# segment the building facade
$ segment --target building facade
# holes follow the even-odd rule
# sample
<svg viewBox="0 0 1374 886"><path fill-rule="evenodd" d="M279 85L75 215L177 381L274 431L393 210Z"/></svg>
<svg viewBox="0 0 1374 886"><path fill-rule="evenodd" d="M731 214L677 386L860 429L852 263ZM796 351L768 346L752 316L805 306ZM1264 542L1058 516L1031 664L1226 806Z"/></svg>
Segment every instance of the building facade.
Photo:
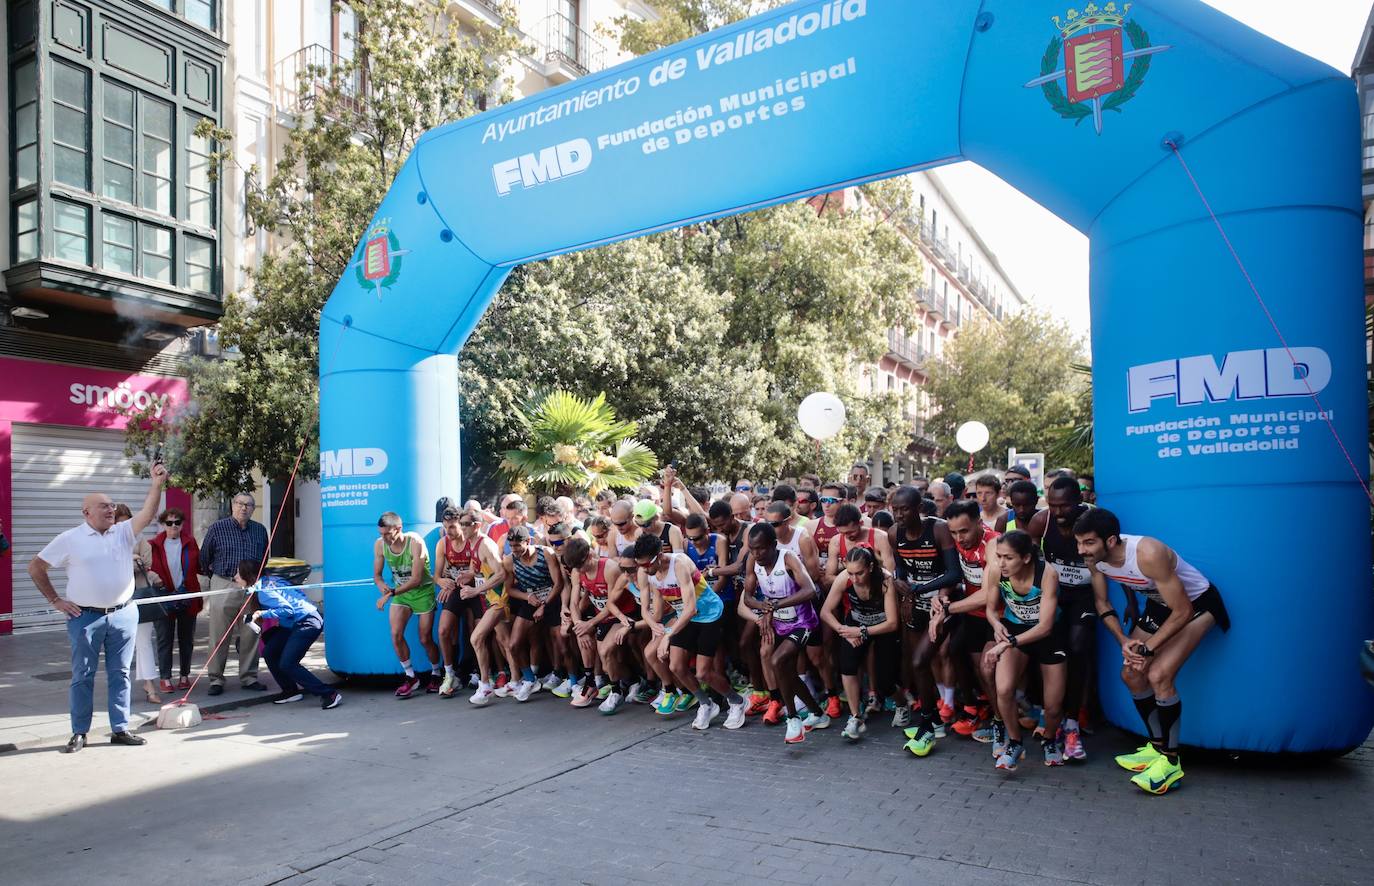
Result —
<svg viewBox="0 0 1374 886"><path fill-rule="evenodd" d="M221 35L221 0L11 0L0 28L7 61L3 82L8 138L0 168L7 190L6 211L0 215L0 375L0 519L14 546L7 562L0 561L0 613L45 610L25 571L29 559L58 532L80 522L81 494L101 489L119 501L140 503L147 483L132 476L121 432L129 410L171 408L186 397L181 367L204 341L193 332L221 317L221 201L208 167L212 144L195 133L203 121L222 122L223 78L228 48ZM13 627L23 630L61 625L55 613L15 617ZM189 509L190 499L174 489L166 500ZM0 620L0 634L11 630L10 620Z"/></svg>
<svg viewBox="0 0 1374 886"><path fill-rule="evenodd" d="M909 175L913 202L911 216L895 223L917 245L924 263L924 280L913 294L912 321L904 328L893 328L888 335L889 351L878 364L856 367L860 394L892 392L902 397L911 434L905 447L887 452L875 452L868 463L875 483L904 483L927 472L938 457L935 441L926 434L925 423L934 409L925 386L929 364L943 355L946 344L971 322L1006 322L1028 303L936 172L926 171Z"/></svg>

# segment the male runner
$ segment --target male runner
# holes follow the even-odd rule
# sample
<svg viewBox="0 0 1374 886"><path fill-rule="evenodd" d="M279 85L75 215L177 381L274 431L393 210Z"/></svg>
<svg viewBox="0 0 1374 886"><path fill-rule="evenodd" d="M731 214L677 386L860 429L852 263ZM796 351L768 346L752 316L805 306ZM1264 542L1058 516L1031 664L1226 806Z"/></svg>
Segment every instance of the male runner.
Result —
<svg viewBox="0 0 1374 886"><path fill-rule="evenodd" d="M851 504L843 504L835 510L834 523L837 533L830 539L825 571L825 581L832 584L835 577L843 567L844 559L852 547L867 547L875 551L884 569L891 573L896 569L887 532L865 526L863 518L858 508Z"/></svg>
<svg viewBox="0 0 1374 886"><path fill-rule="evenodd" d="M1034 482L1027 480L1017 480L1010 485L1008 496L1010 508L999 520L995 528L999 533L1018 528L1023 529L1030 525L1038 510L1039 494Z"/></svg>
<svg viewBox="0 0 1374 886"><path fill-rule="evenodd" d="M978 478L975 484L975 495L980 507L981 519L984 524L990 528L996 528L998 521L1006 515L1007 509L998 500L1001 489L1001 482L993 474L984 474Z"/></svg>
<svg viewBox="0 0 1374 886"><path fill-rule="evenodd" d="M559 559L571 582L572 634L576 641L584 668L571 704L575 707L588 707L596 693L589 690L594 670L598 660L613 685L599 709L604 714L614 714L630 694L631 672L623 660L620 646L631 630L616 619L608 604L611 589L617 586L621 571L613 559L594 554L586 539L575 537L563 544Z"/></svg>
<svg viewBox="0 0 1374 886"><path fill-rule="evenodd" d="M963 577L953 539L944 520L921 514L919 493L914 486L901 486L894 495L893 505L896 522L889 532L889 540L895 553L896 569L894 584L901 606L904 628L903 647L905 660L910 662L911 678L907 685L914 685L920 701L919 721L908 737L907 749L917 756L926 756L944 725L938 707L943 700L952 712L953 687L939 687L934 670L937 654L944 637L932 638L928 632L931 613L931 599L943 589L956 588ZM910 708L901 706L894 717L894 725L900 728L908 726Z"/></svg>
<svg viewBox="0 0 1374 886"><path fill-rule="evenodd" d="M981 742L994 741L993 726L974 703L973 692L979 686L989 700L994 699L992 670L984 660L984 654L993 643L993 631L985 614L984 573L997 533L982 524L978 504L970 499L952 502L946 512L947 527L954 540L964 579L963 596L959 598L944 590L932 602L932 618L928 634L937 638L940 626L948 617L961 616L949 623L949 656L966 694L965 712L973 711L975 717L958 720L952 727L959 734L972 737Z"/></svg>
<svg viewBox="0 0 1374 886"><path fill-rule="evenodd" d="M707 567L704 572L727 608L734 608L743 587L748 558L746 536L750 523L740 521L725 500L711 503L708 513L708 526L725 542L725 559L716 565ZM776 725L782 718L782 705L770 705L769 686L769 665L761 659L756 626L753 621L740 619L737 613L725 616L724 627L726 649L743 661L751 686L748 715L764 714L765 724Z"/></svg>
<svg viewBox="0 0 1374 886"><path fill-rule="evenodd" d="M660 507L652 501L640 500L633 506L633 518L637 526L641 531L658 537L665 549L679 553L683 552L684 545L682 532L677 526L662 519Z"/></svg>
<svg viewBox="0 0 1374 886"><path fill-rule="evenodd" d="M1097 610L1092 588L1091 568L1079 551L1073 532L1074 523L1090 508L1081 501L1078 481L1062 476L1052 482L1046 493L1047 508L1034 516L1027 528L1029 535L1040 543L1046 560L1057 573L1060 616L1064 626L1068 657L1068 672L1063 733L1064 756L1072 761L1086 759L1078 717L1080 711L1088 707L1091 676L1095 670L1097 623Z"/></svg>
<svg viewBox="0 0 1374 886"><path fill-rule="evenodd" d="M820 487L818 501L822 511L807 528L817 546L821 567L825 575L831 541L839 531L834 522L834 515L843 502L844 491L839 484L827 483Z"/></svg>
<svg viewBox="0 0 1374 886"><path fill-rule="evenodd" d="M809 531L816 517L819 513L819 493L813 488L804 487L797 490L797 496L795 510L798 518L802 521L799 525Z"/></svg>
<svg viewBox="0 0 1374 886"><path fill-rule="evenodd" d="M405 637L405 630L412 615L418 616L418 631L420 642L431 665L430 683L439 691L441 679L441 655L432 635L436 603L435 588L429 572L428 555L423 541L418 535L404 532L400 515L387 511L378 519L379 537L374 544L374 582L383 596L377 601L377 610L385 609L390 600L389 624L394 648L405 674L405 679L395 692L397 698L408 699L423 685L412 665L409 646ZM383 577L384 566L391 571L393 584L388 584Z"/></svg>
<svg viewBox="0 0 1374 886"><path fill-rule="evenodd" d="M613 527L611 535L612 543L619 554L624 554L631 550L634 544L642 533L642 528L633 520L633 511L634 505L625 501L616 501L610 508L610 517Z"/></svg>
<svg viewBox="0 0 1374 886"><path fill-rule="evenodd" d="M935 516L944 519L949 506L953 501L952 493L949 485L942 480L935 480L930 483L928 491L935 506Z"/></svg>
<svg viewBox="0 0 1374 886"><path fill-rule="evenodd" d="M867 489L871 484L871 476L869 466L865 463L856 462L852 467L848 477L848 484L854 486L861 490Z"/></svg>
<svg viewBox="0 0 1374 886"><path fill-rule="evenodd" d="M773 500L766 509L765 520L775 529L778 547L796 554L814 579L821 575L819 555L814 541L806 530L797 526L788 503L782 500Z"/></svg>
<svg viewBox="0 0 1374 886"><path fill-rule="evenodd" d="M1230 620L1219 590L1166 544L1148 536L1122 535L1117 515L1103 508L1092 508L1078 519L1073 529L1080 553L1093 568L1092 583L1099 619L1122 646L1122 679L1130 689L1150 740L1135 753L1117 756L1118 765L1137 773L1131 781L1147 793L1164 794L1184 776L1177 749L1182 706L1174 683L1178 672L1213 626L1229 631ZM1116 580L1126 591L1132 613L1135 609L1134 591L1146 597L1145 607L1126 634L1108 596L1107 579Z"/></svg>
<svg viewBox="0 0 1374 886"><path fill-rule="evenodd" d="M444 678L438 694L442 699L452 698L461 684L455 669L459 657L460 633L465 615L469 615L470 605L461 597L459 578L466 574L470 578L475 544L465 543L459 518L478 519L468 512L450 508L441 515L442 533L436 543L433 561L436 590L436 601L442 609L439 618L439 644L444 664ZM476 620L471 618L467 625L469 635Z"/></svg>
<svg viewBox="0 0 1374 886"><path fill-rule="evenodd" d="M506 695L508 690L505 684L498 688L493 673L493 663L504 663L512 674L518 673L510 642L507 619L509 612L508 597L505 590L506 575L497 543L484 534L481 522L470 513L459 515L457 524L462 534L462 543L467 552L468 566L453 578L459 586L458 595L468 607L467 612L473 623L470 640L478 663L479 683L469 702L477 706L486 706L493 697Z"/></svg>
<svg viewBox="0 0 1374 886"><path fill-rule="evenodd" d="M487 534L501 549L506 534L513 526L522 525L527 521L528 509L520 495L513 493L507 493L501 497L500 508L501 519L490 524L487 528Z"/></svg>

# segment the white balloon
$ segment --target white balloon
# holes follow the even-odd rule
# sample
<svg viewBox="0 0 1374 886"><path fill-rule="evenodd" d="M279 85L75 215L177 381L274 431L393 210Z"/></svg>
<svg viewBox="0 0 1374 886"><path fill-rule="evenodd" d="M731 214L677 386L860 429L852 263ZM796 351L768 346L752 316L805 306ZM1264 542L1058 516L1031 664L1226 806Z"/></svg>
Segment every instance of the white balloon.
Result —
<svg viewBox="0 0 1374 886"><path fill-rule="evenodd" d="M989 430L986 425L978 421L971 421L960 425L956 432L956 441L958 445L964 452L972 454L982 450L987 446L990 436Z"/></svg>
<svg viewBox="0 0 1374 886"><path fill-rule="evenodd" d="M797 417L802 430L809 436L818 440L825 440L835 436L843 428L846 418L845 407L841 400L830 392L816 392L807 396L799 405Z"/></svg>

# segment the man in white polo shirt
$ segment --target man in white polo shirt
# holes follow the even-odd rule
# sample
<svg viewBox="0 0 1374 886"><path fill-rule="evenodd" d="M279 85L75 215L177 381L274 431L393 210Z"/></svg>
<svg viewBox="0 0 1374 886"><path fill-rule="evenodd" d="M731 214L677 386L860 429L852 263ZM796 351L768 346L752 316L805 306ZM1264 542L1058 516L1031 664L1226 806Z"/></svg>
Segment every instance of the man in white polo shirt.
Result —
<svg viewBox="0 0 1374 886"><path fill-rule="evenodd" d="M49 603L68 616L67 630L72 648L72 680L68 694L73 735L64 749L69 754L84 748L92 718L94 681L102 647L105 651L111 743L132 746L146 744L146 740L127 731L130 701L130 670L138 621L137 607L129 604L134 594L133 551L140 533L156 516L168 470L158 463L152 467L152 483L141 509L129 520L115 524L114 503L105 494L93 493L83 498L83 524L60 534L30 562L28 570L32 580ZM50 568L67 568L66 598L59 597L48 574Z"/></svg>

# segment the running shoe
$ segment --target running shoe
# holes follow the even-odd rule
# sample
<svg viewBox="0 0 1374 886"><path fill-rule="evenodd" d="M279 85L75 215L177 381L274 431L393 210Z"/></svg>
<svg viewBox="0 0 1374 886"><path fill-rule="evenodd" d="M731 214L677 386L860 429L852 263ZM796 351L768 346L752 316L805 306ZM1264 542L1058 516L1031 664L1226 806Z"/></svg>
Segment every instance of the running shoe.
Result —
<svg viewBox="0 0 1374 886"><path fill-rule="evenodd" d="M1010 772L1014 771L1018 768L1020 761L1025 757L1025 749L1021 744L1010 745L1005 752L996 760L994 768Z"/></svg>
<svg viewBox="0 0 1374 886"><path fill-rule="evenodd" d="M537 681L523 680L516 687L514 694L515 699L519 702L527 702L537 689L538 685Z"/></svg>
<svg viewBox="0 0 1374 886"><path fill-rule="evenodd" d="M410 698L420 686L420 680L418 676L411 676L406 678L403 682L395 691L395 697L402 699Z"/></svg>
<svg viewBox="0 0 1374 886"><path fill-rule="evenodd" d="M1166 755L1160 754L1149 767L1132 777L1132 783L1149 793L1160 795L1167 793L1185 774L1181 767L1181 761L1171 762Z"/></svg>
<svg viewBox="0 0 1374 886"><path fill-rule="evenodd" d="M938 717L932 721L934 733L936 738L943 738L947 737L947 733L946 722L943 717Z"/></svg>
<svg viewBox="0 0 1374 886"><path fill-rule="evenodd" d="M477 706L485 706L489 704L492 698L496 695L496 691L490 686L479 681L479 685L476 691L468 699L471 704Z"/></svg>
<svg viewBox="0 0 1374 886"><path fill-rule="evenodd" d="M1043 723L1043 710L1038 706L1032 706L1019 716L1019 722L1022 728L1029 729Z"/></svg>
<svg viewBox="0 0 1374 886"><path fill-rule="evenodd" d="M645 685L639 681L632 681L627 690L623 695L623 700L627 702L633 701L640 691Z"/></svg>
<svg viewBox="0 0 1374 886"><path fill-rule="evenodd" d="M693 723L693 729L704 731L709 729L714 716L719 713L718 705L713 701L708 701L706 705L700 705Z"/></svg>
<svg viewBox="0 0 1374 886"><path fill-rule="evenodd" d="M1148 743L1133 753L1115 756L1116 763L1124 769L1136 772L1145 772L1155 761L1163 756L1152 744Z"/></svg>
<svg viewBox="0 0 1374 886"><path fill-rule="evenodd" d="M875 694L871 693L867 696L865 711L866 716L870 716L882 710L882 703Z"/></svg>
<svg viewBox="0 0 1374 886"><path fill-rule="evenodd" d="M564 677L560 678L555 672L551 672L539 681L541 688L545 689L552 690L559 686L562 682L570 678Z"/></svg>
<svg viewBox="0 0 1374 886"><path fill-rule="evenodd" d="M684 712L699 704L698 700L694 694L689 692L679 691L676 696L674 706L674 712Z"/></svg>
<svg viewBox="0 0 1374 886"><path fill-rule="evenodd" d="M608 682L603 684L597 688L597 696L599 700L605 700L610 695L613 690L613 685Z"/></svg>
<svg viewBox="0 0 1374 886"><path fill-rule="evenodd" d="M993 730L992 753L994 758L1000 757L1005 751L1008 741L1008 737L1005 723L1001 720L994 720L992 726Z"/></svg>
<svg viewBox="0 0 1374 886"><path fill-rule="evenodd" d="M787 721L785 737L785 742L791 744L804 742L805 738L805 731L800 718L793 717L789 717Z"/></svg>
<svg viewBox="0 0 1374 886"><path fill-rule="evenodd" d="M895 709L891 727L904 729L910 726L912 721L912 711L910 707L903 705Z"/></svg>
<svg viewBox="0 0 1374 886"><path fill-rule="evenodd" d="M426 680L426 694L438 694L441 690L442 681L447 678L440 673L431 673Z"/></svg>
<svg viewBox="0 0 1374 886"><path fill-rule="evenodd" d="M442 683L438 691L440 697L446 699L452 698L455 694L458 682L456 676L452 674L445 673Z"/></svg>
<svg viewBox="0 0 1374 886"><path fill-rule="evenodd" d="M1044 762L1046 766L1058 767L1064 765L1064 752L1062 747L1058 741L1050 740L1042 743L1044 758Z"/></svg>
<svg viewBox="0 0 1374 886"><path fill-rule="evenodd" d="M497 684L493 687L492 694L496 697L501 698L505 698L513 694L514 690L519 684L501 683L498 678Z"/></svg>
<svg viewBox="0 0 1374 886"><path fill-rule="evenodd" d="M843 737L851 741L857 741L866 733L866 726L862 720L854 716L850 716L846 725L842 733Z"/></svg>
<svg viewBox="0 0 1374 886"><path fill-rule="evenodd" d="M475 689L479 687L481 683L480 674L474 672L468 675L467 686Z"/></svg>
<svg viewBox="0 0 1374 886"><path fill-rule="evenodd" d="M565 678L550 690L555 697L566 699L572 695L574 684L570 678Z"/></svg>
<svg viewBox="0 0 1374 886"><path fill-rule="evenodd" d="M952 722L955 716L955 711L952 705L946 703L942 698L937 701L937 710L941 720L947 723Z"/></svg>
<svg viewBox="0 0 1374 886"><path fill-rule="evenodd" d="M976 726L975 730L971 733L971 737L977 742L987 744L991 743L995 737L993 727L991 721L984 721Z"/></svg>
<svg viewBox="0 0 1374 886"><path fill-rule="evenodd" d="M537 677L532 680L522 681L530 685L530 694L532 695L537 693L544 688L542 681Z"/></svg>
<svg viewBox="0 0 1374 886"><path fill-rule="evenodd" d="M503 670L498 672L494 688L499 691L510 683L509 674Z"/></svg>
<svg viewBox="0 0 1374 886"><path fill-rule="evenodd" d="M578 685L575 690L571 702L571 706L578 708L584 708L593 704L597 699L595 688L590 685Z"/></svg>
<svg viewBox="0 0 1374 886"><path fill-rule="evenodd" d="M747 715L752 716L764 713L769 709L770 703L770 699L768 693L764 692L752 692L747 699Z"/></svg>
<svg viewBox="0 0 1374 886"><path fill-rule="evenodd" d="M1079 729L1062 730L1065 759L1070 760L1086 760L1086 754Z"/></svg>
<svg viewBox="0 0 1374 886"><path fill-rule="evenodd" d="M951 728L956 734L966 737L972 736L978 727L977 721L967 716L960 716L953 724Z"/></svg>
<svg viewBox="0 0 1374 886"><path fill-rule="evenodd" d="M646 683L640 683L638 690L629 695L633 702L640 704L647 704L653 702L657 697L656 693L650 685Z"/></svg>
<svg viewBox="0 0 1374 886"><path fill-rule="evenodd" d="M828 728L831 724L831 718L827 715L823 713L819 715L815 714L808 714L802 721L803 728L808 732L814 729L823 729Z"/></svg>
<svg viewBox="0 0 1374 886"><path fill-rule="evenodd" d="M731 730L737 729L741 727L745 724L747 715L747 704L742 700L741 702L729 705L727 716L724 723L724 728Z"/></svg>
<svg viewBox="0 0 1374 886"><path fill-rule="evenodd" d="M841 715L842 711L840 698L836 695L831 695L828 700L825 706L825 715L831 718L837 718Z"/></svg>
<svg viewBox="0 0 1374 886"><path fill-rule="evenodd" d="M618 691L612 691L598 707L598 710L604 715L614 714L620 708L624 701L624 697Z"/></svg>
<svg viewBox="0 0 1374 886"><path fill-rule="evenodd" d="M918 727L905 731L909 739L903 747L917 757L924 757L929 754L935 741L935 736L932 730Z"/></svg>
<svg viewBox="0 0 1374 886"><path fill-rule="evenodd" d="M771 726L776 725L782 722L784 714L784 709L782 703L778 701L770 700L762 719L763 724Z"/></svg>

